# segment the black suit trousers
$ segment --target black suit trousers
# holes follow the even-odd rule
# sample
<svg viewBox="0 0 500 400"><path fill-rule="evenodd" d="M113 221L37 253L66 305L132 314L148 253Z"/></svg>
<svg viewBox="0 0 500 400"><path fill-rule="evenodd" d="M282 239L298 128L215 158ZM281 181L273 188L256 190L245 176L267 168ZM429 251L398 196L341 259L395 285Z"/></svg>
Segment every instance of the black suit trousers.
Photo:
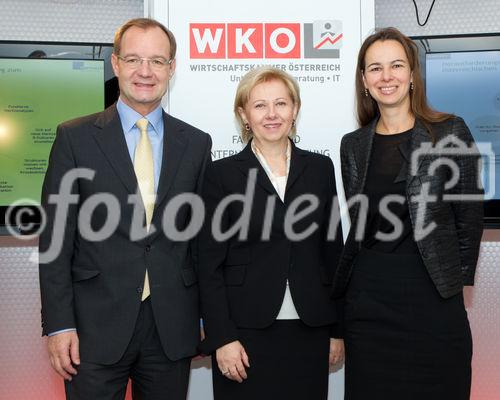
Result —
<svg viewBox="0 0 500 400"><path fill-rule="evenodd" d="M78 373L70 382L65 382L66 396L67 400L121 400L125 398L129 376L132 383L133 400L185 400L187 395L190 367L190 358L186 358L176 361L169 360L163 350L157 331L150 298L142 302L132 338L123 356L116 364L106 365L82 361L81 365L77 367Z"/></svg>

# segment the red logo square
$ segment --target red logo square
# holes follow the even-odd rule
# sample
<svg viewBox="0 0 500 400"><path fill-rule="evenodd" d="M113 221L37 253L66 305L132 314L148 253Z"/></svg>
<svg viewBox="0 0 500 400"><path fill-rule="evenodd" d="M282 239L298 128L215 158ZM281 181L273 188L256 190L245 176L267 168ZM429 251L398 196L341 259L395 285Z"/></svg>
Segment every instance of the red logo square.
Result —
<svg viewBox="0 0 500 400"><path fill-rule="evenodd" d="M190 59L211 59L226 58L226 35L225 24L221 23L208 24L192 23L189 27L190 55Z"/></svg>
<svg viewBox="0 0 500 400"><path fill-rule="evenodd" d="M238 24L234 23L227 24L228 50L228 59L240 59L263 58L263 24L257 23L242 23Z"/></svg>
<svg viewBox="0 0 500 400"><path fill-rule="evenodd" d="M301 28L299 23L267 23L265 26L265 58L300 58L301 52Z"/></svg>

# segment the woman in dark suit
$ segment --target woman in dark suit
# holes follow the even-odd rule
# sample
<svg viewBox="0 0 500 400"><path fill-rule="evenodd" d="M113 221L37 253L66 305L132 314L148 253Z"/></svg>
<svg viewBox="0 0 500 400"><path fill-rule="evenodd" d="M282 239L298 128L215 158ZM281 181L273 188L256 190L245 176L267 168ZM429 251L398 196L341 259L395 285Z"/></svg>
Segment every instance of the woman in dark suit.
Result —
<svg viewBox="0 0 500 400"><path fill-rule="evenodd" d="M358 198L350 204L351 229L334 280L334 296L345 296L346 399L463 400L470 398L472 340L462 293L463 285L472 285L477 261L482 231L482 189L478 179L480 158L469 130L461 118L432 110L426 102L415 43L394 28L385 28L365 39L359 53L356 83L358 121L361 128L343 137L341 147L342 175L347 200Z"/></svg>
<svg viewBox="0 0 500 400"><path fill-rule="evenodd" d="M336 191L333 164L329 158L297 148L290 138L295 132L295 123L300 107L299 89L295 80L279 69L266 67L253 70L243 77L237 89L234 110L240 125L242 139L249 144L238 154L215 162L207 169L203 192L207 214L199 242L199 276L202 308L206 338L200 347L205 354L212 354L213 378L215 399L327 399L329 364L343 359L343 341L339 337L335 304L331 297L331 283L342 245L341 230L327 238L330 214L338 211L334 202Z"/></svg>

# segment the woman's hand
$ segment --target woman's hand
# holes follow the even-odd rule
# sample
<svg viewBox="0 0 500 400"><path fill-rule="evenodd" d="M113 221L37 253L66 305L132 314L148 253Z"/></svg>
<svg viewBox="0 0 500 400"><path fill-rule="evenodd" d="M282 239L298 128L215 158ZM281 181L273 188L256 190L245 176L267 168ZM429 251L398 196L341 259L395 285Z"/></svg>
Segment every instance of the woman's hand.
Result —
<svg viewBox="0 0 500 400"><path fill-rule="evenodd" d="M330 340L330 344L329 361L330 365L335 365L333 364L341 363L344 359L345 354L344 343L343 339L339 339L331 338Z"/></svg>
<svg viewBox="0 0 500 400"><path fill-rule="evenodd" d="M223 346L216 350L216 357L218 366L222 374L227 378L236 381L240 383L247 378L245 367L250 367L249 360L244 348L239 341L234 341Z"/></svg>

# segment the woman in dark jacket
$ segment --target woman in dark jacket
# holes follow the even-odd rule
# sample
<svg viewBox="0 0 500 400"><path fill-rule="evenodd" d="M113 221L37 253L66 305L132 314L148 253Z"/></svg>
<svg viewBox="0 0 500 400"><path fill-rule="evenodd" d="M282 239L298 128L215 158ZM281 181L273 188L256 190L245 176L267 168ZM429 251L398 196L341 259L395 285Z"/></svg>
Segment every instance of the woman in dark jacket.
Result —
<svg viewBox="0 0 500 400"><path fill-rule="evenodd" d="M343 137L341 147L342 176L351 219L351 228L334 280L334 296L345 297L346 399L463 400L470 398L472 340L462 293L463 285L472 285L477 261L482 231L482 189L478 179L480 158L469 130L461 118L432 110L426 102L415 43L394 28L385 28L365 39L359 53L356 79L358 120L361 128Z"/></svg>
<svg viewBox="0 0 500 400"><path fill-rule="evenodd" d="M204 354L212 354L212 366L215 400L273 399L327 400L329 364L343 359L343 343L339 336L335 303L331 297L331 284L342 246L342 234L328 235L328 223L332 212L338 213L333 163L328 157L299 149L289 138L295 133L295 121L300 108L299 90L295 79L278 69L265 67L253 70L243 77L237 89L234 111L240 124L243 142L249 142L239 154L213 162L206 170L203 193L207 213L199 241L199 278L203 318L206 337L201 346Z"/></svg>

